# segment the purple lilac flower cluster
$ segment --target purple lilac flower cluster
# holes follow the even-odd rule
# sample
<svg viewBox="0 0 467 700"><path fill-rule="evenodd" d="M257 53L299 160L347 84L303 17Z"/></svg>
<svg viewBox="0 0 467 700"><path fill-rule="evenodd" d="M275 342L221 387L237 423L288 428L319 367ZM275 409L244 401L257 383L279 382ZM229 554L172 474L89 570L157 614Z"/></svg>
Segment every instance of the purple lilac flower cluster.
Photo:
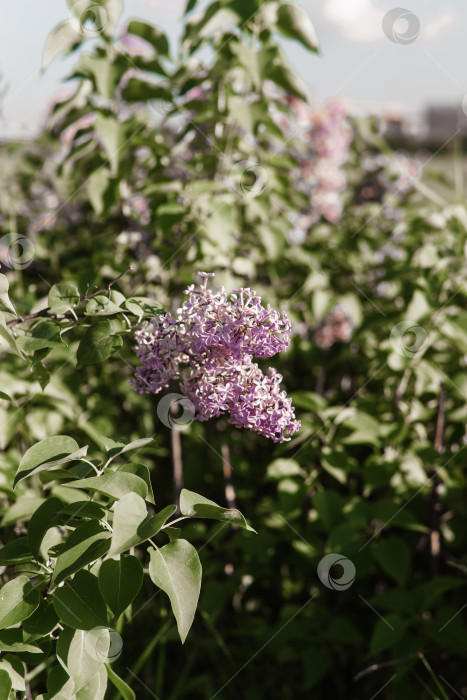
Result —
<svg viewBox="0 0 467 700"><path fill-rule="evenodd" d="M229 422L237 426L251 429L278 442L286 441L300 428L300 421L296 420L291 401L280 387L281 375L272 367L266 376L254 361L253 357L271 357L289 346L290 323L288 318L270 307L263 307L260 299L253 290L246 288L235 290L228 296L223 287L217 293L206 287L210 273L199 273L204 280L198 289L192 284L185 292L188 298L173 316L169 313L159 316L149 325L136 332L137 347L136 352L142 364L136 371L132 384L139 393L158 393L173 380L179 380L181 392L194 404L197 419L203 421L225 413L230 413Z"/></svg>

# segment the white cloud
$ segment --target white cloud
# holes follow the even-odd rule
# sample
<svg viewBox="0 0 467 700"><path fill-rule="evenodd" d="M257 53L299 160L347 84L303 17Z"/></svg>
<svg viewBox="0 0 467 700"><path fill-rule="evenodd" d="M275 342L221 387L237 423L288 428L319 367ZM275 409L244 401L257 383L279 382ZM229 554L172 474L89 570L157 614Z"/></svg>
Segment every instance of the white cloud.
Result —
<svg viewBox="0 0 467 700"><path fill-rule="evenodd" d="M385 13L382 9L375 6L372 0L325 0L323 7L323 16L338 28L341 34L347 39L358 42L371 42L380 40L384 37L382 29L382 19Z"/></svg>
<svg viewBox="0 0 467 700"><path fill-rule="evenodd" d="M382 23L387 10L377 6L373 0L324 0L323 7L323 16L336 27L342 36L351 41L362 43L376 42L385 39ZM422 17L418 17L421 23L420 39L426 42L430 42L439 36L446 28L454 23L455 19L452 13L446 11L425 22ZM401 17L402 24L398 30L403 33L406 29L404 22L407 18Z"/></svg>
<svg viewBox="0 0 467 700"><path fill-rule="evenodd" d="M426 41L431 41L439 36L444 29L450 26L454 23L454 15L448 12L444 12L424 25L421 34L422 39Z"/></svg>

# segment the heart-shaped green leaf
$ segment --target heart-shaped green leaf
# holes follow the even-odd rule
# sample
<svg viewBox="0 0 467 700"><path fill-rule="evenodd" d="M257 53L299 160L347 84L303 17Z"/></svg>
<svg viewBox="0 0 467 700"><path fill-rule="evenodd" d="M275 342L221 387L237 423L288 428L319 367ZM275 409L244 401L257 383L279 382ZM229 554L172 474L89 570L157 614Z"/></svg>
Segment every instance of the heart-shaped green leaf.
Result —
<svg viewBox="0 0 467 700"><path fill-rule="evenodd" d="M187 541L182 539L178 539L158 549L151 548L148 550L150 554L149 575L154 584L166 592L169 597L182 643L186 638L193 621L198 601L201 586L202 568L196 549Z"/></svg>

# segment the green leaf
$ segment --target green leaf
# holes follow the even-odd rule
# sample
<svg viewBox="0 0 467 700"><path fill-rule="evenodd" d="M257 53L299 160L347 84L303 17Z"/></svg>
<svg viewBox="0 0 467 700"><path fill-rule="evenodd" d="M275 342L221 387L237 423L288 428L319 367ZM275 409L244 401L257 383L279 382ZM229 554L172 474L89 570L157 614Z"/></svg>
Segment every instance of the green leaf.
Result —
<svg viewBox="0 0 467 700"><path fill-rule="evenodd" d="M114 507L114 512L112 542L109 552L109 557L122 552L156 535L170 516L177 510L175 505L168 506L154 516L150 516L147 512L146 505L143 499L135 493L128 493L117 502Z"/></svg>
<svg viewBox="0 0 467 700"><path fill-rule="evenodd" d="M338 493L327 488L326 490L318 491L313 495L313 504L317 511L322 522L326 528L330 528L341 520L344 503L342 496Z"/></svg>
<svg viewBox="0 0 467 700"><path fill-rule="evenodd" d="M174 541L180 537L181 532L181 528L167 526L163 528L163 532L168 536L170 541Z"/></svg>
<svg viewBox="0 0 467 700"><path fill-rule="evenodd" d="M154 84L153 82L145 81L134 78L130 78L130 79L123 89L122 94L123 99L128 102L146 102L150 100L162 100L170 103L172 99L172 95L163 84Z"/></svg>
<svg viewBox="0 0 467 700"><path fill-rule="evenodd" d="M48 304L52 313L61 314L68 312L68 311L79 303L80 297L78 290L75 284L71 283L59 283L51 287L48 296Z"/></svg>
<svg viewBox="0 0 467 700"><path fill-rule="evenodd" d="M13 689L24 692L25 690L25 670L23 664L17 657L7 653L0 662L0 670L3 670L7 672L11 680Z"/></svg>
<svg viewBox="0 0 467 700"><path fill-rule="evenodd" d="M322 467L341 484L347 484L347 474L349 459L344 451L332 450L328 448L323 448L320 455Z"/></svg>
<svg viewBox="0 0 467 700"><path fill-rule="evenodd" d="M117 292L113 292L110 297L105 294L98 295L89 300L86 306L86 315L99 316L112 315L118 313L122 313L122 310L118 301L124 300L124 296Z"/></svg>
<svg viewBox="0 0 467 700"><path fill-rule="evenodd" d="M136 695L131 689L112 669L107 663L106 666L108 677L111 682L119 692L123 700L136 700Z"/></svg>
<svg viewBox="0 0 467 700"><path fill-rule="evenodd" d="M109 456L113 458L118 455L120 455L132 450L138 449L151 443L154 442L154 438L141 438L131 441L118 440L118 442L107 437L103 437L102 439L106 452L108 452Z"/></svg>
<svg viewBox="0 0 467 700"><path fill-rule="evenodd" d="M446 576L438 576L437 578L423 583L415 587L413 590L420 612L426 610L432 607L439 598L448 591L453 590L461 586L465 586L465 579L454 578Z"/></svg>
<svg viewBox="0 0 467 700"><path fill-rule="evenodd" d="M326 408L328 402L321 395L308 391L298 391L292 393L291 397L294 405L316 413Z"/></svg>
<svg viewBox="0 0 467 700"><path fill-rule="evenodd" d="M8 700L10 696L10 692L12 688L12 681L8 672L5 668L0 668L0 700Z"/></svg>
<svg viewBox="0 0 467 700"><path fill-rule="evenodd" d="M102 505L89 500L84 500L82 501L76 501L62 507L59 513L74 517L87 518L101 520L106 516L106 509Z"/></svg>
<svg viewBox="0 0 467 700"><path fill-rule="evenodd" d="M164 312L164 310L160 304L154 300L143 297L135 296L127 299L123 305L127 311L141 318L145 318L147 317L152 318Z"/></svg>
<svg viewBox="0 0 467 700"><path fill-rule="evenodd" d="M9 290L9 283L7 278L4 274L0 274L0 302L2 302L6 308L14 314L16 314L15 308L9 298L8 292Z"/></svg>
<svg viewBox="0 0 467 700"><path fill-rule="evenodd" d="M38 381L43 391L49 383L51 376L49 370L40 362L34 362L32 368L35 377Z"/></svg>
<svg viewBox="0 0 467 700"><path fill-rule="evenodd" d="M2 527L15 524L19 521L25 521L29 519L37 508L44 502L44 498L37 496L30 496L24 495L18 497L16 501L7 509L2 519L1 524Z"/></svg>
<svg viewBox="0 0 467 700"><path fill-rule="evenodd" d="M308 90L306 85L300 77L291 69L287 66L279 63L275 63L266 72L265 77L269 79L288 92L298 97L304 101L308 101Z"/></svg>
<svg viewBox="0 0 467 700"><path fill-rule="evenodd" d="M164 32L158 27L139 20L131 20L127 28L128 33L133 34L142 38L153 46L160 55L168 55L169 51L169 46L167 38Z"/></svg>
<svg viewBox="0 0 467 700"><path fill-rule="evenodd" d="M76 528L69 536L66 542L63 544L57 559L51 581L51 586L56 586L62 581L86 565L94 561L105 554L109 548L110 544L110 532L93 519L84 523Z"/></svg>
<svg viewBox="0 0 467 700"><path fill-rule="evenodd" d="M378 445L380 441L380 425L378 421L370 415L362 411L356 411L355 414L342 420L342 425L353 430L351 434L340 439L340 442L346 444L361 444Z"/></svg>
<svg viewBox="0 0 467 700"><path fill-rule="evenodd" d="M93 364L102 362L108 358L122 347L123 343L122 339L119 335L115 335L112 330L112 326L110 320L103 320L97 323L94 323L86 329L80 342L77 352L77 360L79 365Z"/></svg>
<svg viewBox="0 0 467 700"><path fill-rule="evenodd" d="M21 629L17 628L13 628L0 631L0 652L25 653L38 654L42 653L42 649L38 646L26 643L23 642L23 635Z"/></svg>
<svg viewBox="0 0 467 700"><path fill-rule="evenodd" d="M101 166L99 169L91 173L88 180L88 192L89 200L96 214L101 215L106 207L108 202L108 198L112 185L111 174L109 169Z"/></svg>
<svg viewBox="0 0 467 700"><path fill-rule="evenodd" d="M123 0L106 0L105 5L106 20L103 26L103 33L107 36L111 36L117 27L118 26L118 22L123 10Z"/></svg>
<svg viewBox="0 0 467 700"><path fill-rule="evenodd" d="M58 618L55 612L52 602L41 599L38 607L33 614L22 623L22 627L25 632L32 635L48 635L54 628L58 622Z"/></svg>
<svg viewBox="0 0 467 700"><path fill-rule="evenodd" d="M110 165L110 173L115 176L118 171L119 159L121 147L124 142L124 126L115 117L98 114L95 124L95 128L106 151Z"/></svg>
<svg viewBox="0 0 467 700"><path fill-rule="evenodd" d="M404 621L398 614L388 614L383 619L378 621L375 626L373 635L370 644L370 655L378 654L387 649L394 646L401 638L410 621Z"/></svg>
<svg viewBox="0 0 467 700"><path fill-rule="evenodd" d="M186 638L193 621L198 601L201 586L202 568L196 549L187 541L182 539L178 539L158 549L149 548L150 557L149 570L150 577L154 584L166 592L169 597L174 615L176 619L179 635L183 644Z"/></svg>
<svg viewBox="0 0 467 700"><path fill-rule="evenodd" d="M290 477L303 476L303 471L298 463L294 460L290 459L278 458L269 464L267 471L267 479L278 480L285 479Z"/></svg>
<svg viewBox="0 0 467 700"><path fill-rule="evenodd" d="M20 537L5 544L0 550L0 566L11 565L27 561L32 559L32 554L28 544L27 537Z"/></svg>
<svg viewBox="0 0 467 700"><path fill-rule="evenodd" d="M59 513L63 505L58 498L51 497L41 504L37 510L33 513L28 530L28 543L31 551L35 558L38 558L40 554L40 546L44 536L48 529L55 526L61 522Z"/></svg>
<svg viewBox="0 0 467 700"><path fill-rule="evenodd" d="M68 54L85 38L77 28L76 24L70 20L58 24L47 37L42 59L42 69L45 70L58 54L63 53Z"/></svg>
<svg viewBox="0 0 467 700"><path fill-rule="evenodd" d="M3 313L0 312L0 336L6 341L10 348L12 352L16 354L21 357L24 357L20 349L17 344L15 338L9 329L7 328L5 319ZM0 349L2 346L0 342Z"/></svg>
<svg viewBox="0 0 467 700"><path fill-rule="evenodd" d="M75 691L83 690L86 686L103 668L110 645L110 636L107 630L107 641L103 636L105 630L100 629L91 631L75 630L65 627L60 634L56 649L58 659L74 683ZM86 700L86 696L82 695L80 700ZM94 699L94 695L90 694L87 697Z"/></svg>
<svg viewBox="0 0 467 700"><path fill-rule="evenodd" d="M182 514L191 517L205 518L218 520L224 522L237 525L249 531L256 532L251 526L249 526L241 512L236 509L228 509L219 506L214 502L186 489L182 489L180 496L180 509Z"/></svg>
<svg viewBox="0 0 467 700"><path fill-rule="evenodd" d="M104 700L105 695L108 682L108 678L105 667L105 666L99 668L99 671L82 686L76 694L76 700L87 700L91 698L94 700Z"/></svg>
<svg viewBox="0 0 467 700"><path fill-rule="evenodd" d="M80 448L74 439L67 436L60 435L52 437L45 438L28 449L21 459L13 484L13 488L23 479L37 472L54 467L85 455L88 447Z"/></svg>
<svg viewBox="0 0 467 700"><path fill-rule="evenodd" d="M28 353L32 353L45 348L58 348L62 343L59 326L55 322L45 321L36 325L33 330L31 336L22 336L18 337L17 342L20 347ZM34 373L37 378L38 367L41 367L40 363L35 362L34 367Z"/></svg>
<svg viewBox="0 0 467 700"><path fill-rule="evenodd" d="M186 15L193 10L197 3L197 0L187 0L187 2L185 10L184 15Z"/></svg>
<svg viewBox="0 0 467 700"><path fill-rule="evenodd" d="M68 626L75 629L88 630L98 626L105 626L107 622L107 613L105 601L100 592L97 577L85 569L77 572L72 580L63 586L56 589L53 600L54 609L61 621Z"/></svg>
<svg viewBox="0 0 467 700"><path fill-rule="evenodd" d="M296 4L292 3L286 3L279 6L277 14L277 27L281 34L291 39L298 40L305 47L312 51L319 52L319 41L314 27L308 14L303 8Z"/></svg>
<svg viewBox="0 0 467 700"><path fill-rule="evenodd" d="M391 536L378 540L372 547L372 552L375 559L380 565L383 570L390 576L402 587L406 581L409 571L411 552L410 548L402 538L395 536Z"/></svg>
<svg viewBox="0 0 467 700"><path fill-rule="evenodd" d="M33 588L28 577L24 575L21 575L7 583L0 589L0 629L4 629L16 624L31 616L39 604L40 599L40 595L37 589Z"/></svg>
<svg viewBox="0 0 467 700"><path fill-rule="evenodd" d="M105 601L117 619L128 607L136 597L141 587L143 580L143 569L139 559L131 555L121 556L120 560L108 559L103 562L99 571L99 589Z"/></svg>
<svg viewBox="0 0 467 700"><path fill-rule="evenodd" d="M49 695L57 700L60 698L60 694L63 694L63 700L68 700L71 694L67 692L70 684L72 693L74 684L61 664L56 664L51 669L47 676L46 684ZM71 695L71 700L73 700ZM58 656L57 659L59 661Z"/></svg>
<svg viewBox="0 0 467 700"><path fill-rule="evenodd" d="M154 495L151 482L150 473L148 467L142 464L138 463L133 463L131 462L119 467L118 466L118 470L123 472L132 473L138 476L144 480L148 488L148 492L145 498L149 503L155 504Z"/></svg>
<svg viewBox="0 0 467 700"><path fill-rule="evenodd" d="M137 475L120 471L113 471L109 469L103 471L102 475L77 480L64 485L64 488L90 489L116 500L120 499L128 493L133 492L138 495L144 500L147 495L147 485L145 481Z"/></svg>

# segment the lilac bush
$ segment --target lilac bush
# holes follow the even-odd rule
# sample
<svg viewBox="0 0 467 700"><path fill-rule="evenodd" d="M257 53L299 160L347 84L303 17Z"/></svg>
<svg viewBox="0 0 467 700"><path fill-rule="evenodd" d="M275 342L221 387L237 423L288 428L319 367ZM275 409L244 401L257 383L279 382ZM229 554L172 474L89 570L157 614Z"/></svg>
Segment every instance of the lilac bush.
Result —
<svg viewBox="0 0 467 700"><path fill-rule="evenodd" d="M212 274L199 272L204 282L197 288L192 284L185 292L188 298L174 316L168 312L136 332L136 352L142 364L136 371L133 386L141 393L158 393L176 379L180 382L180 389L195 407L197 420L204 421L225 413L230 413L229 422L239 427L248 428L278 442L286 441L299 429L300 423L295 417L291 401L280 387L282 376L271 367L266 376L252 358L271 357L289 346L290 320L269 306L265 308L254 291L248 288L235 289L229 296L222 287L217 293L208 288L207 283Z"/></svg>

